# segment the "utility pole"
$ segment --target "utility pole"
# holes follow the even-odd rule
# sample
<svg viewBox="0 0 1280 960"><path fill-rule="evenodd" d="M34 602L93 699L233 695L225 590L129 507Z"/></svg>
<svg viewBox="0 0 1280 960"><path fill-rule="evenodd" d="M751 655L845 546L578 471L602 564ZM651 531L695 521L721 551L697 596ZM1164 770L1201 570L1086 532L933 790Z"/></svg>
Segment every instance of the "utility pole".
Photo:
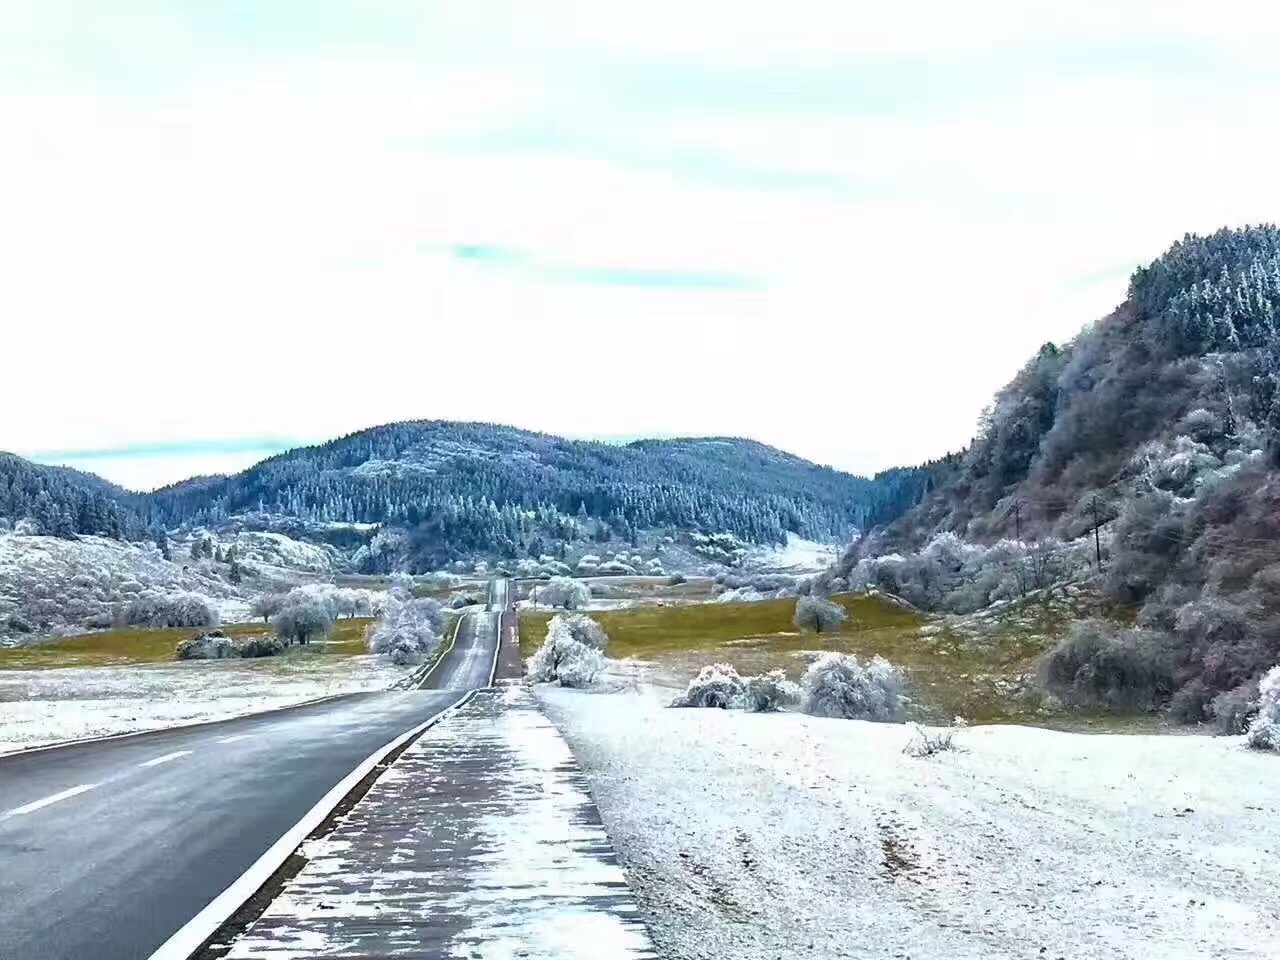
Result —
<svg viewBox="0 0 1280 960"><path fill-rule="evenodd" d="M1096 493L1092 499L1092 510L1094 522L1096 563L1100 573L1102 569L1102 560L1100 548L1100 542L1098 512L1098 503Z"/></svg>
<svg viewBox="0 0 1280 960"><path fill-rule="evenodd" d="M1021 504L1020 500L1014 500L1015 518L1016 539L1021 541L1021 535L1020 514Z"/></svg>

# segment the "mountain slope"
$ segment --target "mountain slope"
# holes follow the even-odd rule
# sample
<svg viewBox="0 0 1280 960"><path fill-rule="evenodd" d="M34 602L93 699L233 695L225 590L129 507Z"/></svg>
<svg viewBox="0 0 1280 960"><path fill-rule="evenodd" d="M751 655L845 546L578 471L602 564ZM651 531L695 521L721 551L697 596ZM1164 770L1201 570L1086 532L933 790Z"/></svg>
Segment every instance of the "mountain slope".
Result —
<svg viewBox="0 0 1280 960"><path fill-rule="evenodd" d="M138 499L138 507L152 525L265 523L285 518L311 525L379 525L407 537L383 558L363 556L368 568L406 560L415 568L436 565L465 555L536 556L578 539L634 541L640 531L727 533L753 544L781 543L789 532L824 541L844 536L871 517L890 516L919 497L923 484L915 471L894 471L875 481L851 476L752 441L729 438L642 440L623 445L571 440L489 424L417 421L382 426L270 458L235 476L188 481Z"/></svg>
<svg viewBox="0 0 1280 960"><path fill-rule="evenodd" d="M128 502L129 495L122 489L95 475L63 467L54 467L35 464L13 454L0 452L0 518L13 522L28 519L35 521L42 532L62 537L84 534L100 535L116 539L127 539L143 535L144 526L141 517Z"/></svg>
<svg viewBox="0 0 1280 960"><path fill-rule="evenodd" d="M1104 705L1170 706L1181 719L1220 718L1247 697L1260 672L1280 660L1280 348L1280 229L1270 225L1187 237L1132 277L1128 298L1117 310L1064 347L1046 344L996 397L969 449L941 465L934 488L915 508L856 543L823 581L882 586L929 608L965 611L1061 578L1090 579L1122 618L1136 620L1137 629L1077 631L1047 664L1061 694Z"/></svg>

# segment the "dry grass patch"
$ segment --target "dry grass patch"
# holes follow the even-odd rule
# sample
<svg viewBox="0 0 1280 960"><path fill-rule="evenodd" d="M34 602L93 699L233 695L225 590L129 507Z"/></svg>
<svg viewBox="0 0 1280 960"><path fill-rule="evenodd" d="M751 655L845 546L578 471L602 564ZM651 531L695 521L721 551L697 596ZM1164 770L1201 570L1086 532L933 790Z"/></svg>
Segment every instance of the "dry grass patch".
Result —
<svg viewBox="0 0 1280 960"><path fill-rule="evenodd" d="M988 612L981 618L931 618L874 597L845 595L832 598L846 610L849 618L838 630L820 635L797 632L791 621L795 604L794 598L753 603L631 608L590 613L609 634L608 656L653 661L655 679L682 687L705 663L727 662L746 675L782 668L791 679L799 679L815 654L835 650L863 657L882 656L903 668L908 675L915 719L948 724L957 715L972 723L1016 722L1069 728L1124 729L1153 726L1152 719L1075 712L1040 697L1029 681L1037 659L1061 636L1078 611L1062 599L1035 597ZM521 653L528 657L542 641L551 613L521 612Z"/></svg>
<svg viewBox="0 0 1280 960"><path fill-rule="evenodd" d="M174 661L177 644L208 630L189 628L125 628L58 639L18 648L0 648L0 669L37 669L158 663ZM339 620L327 639L303 646L290 647L283 656L288 657L314 655L349 655L365 653L364 632L371 620L366 617ZM271 633L269 626L258 622L217 627L231 637L242 638Z"/></svg>

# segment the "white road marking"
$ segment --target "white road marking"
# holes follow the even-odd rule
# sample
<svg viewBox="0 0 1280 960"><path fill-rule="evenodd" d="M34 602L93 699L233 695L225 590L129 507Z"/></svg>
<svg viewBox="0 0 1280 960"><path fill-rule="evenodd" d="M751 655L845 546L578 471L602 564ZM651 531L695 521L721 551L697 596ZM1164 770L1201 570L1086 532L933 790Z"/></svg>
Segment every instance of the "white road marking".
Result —
<svg viewBox="0 0 1280 960"><path fill-rule="evenodd" d="M150 767L159 765L191 754L190 750L181 750L157 757L139 764L140 767Z"/></svg>
<svg viewBox="0 0 1280 960"><path fill-rule="evenodd" d="M83 793L95 788L99 784L83 784L60 792L9 811L0 816L0 820L6 819L10 817L28 814L60 801Z"/></svg>
<svg viewBox="0 0 1280 960"><path fill-rule="evenodd" d="M230 744L241 740L250 738L253 735L246 734L241 735L236 735L220 738L217 742L220 744Z"/></svg>

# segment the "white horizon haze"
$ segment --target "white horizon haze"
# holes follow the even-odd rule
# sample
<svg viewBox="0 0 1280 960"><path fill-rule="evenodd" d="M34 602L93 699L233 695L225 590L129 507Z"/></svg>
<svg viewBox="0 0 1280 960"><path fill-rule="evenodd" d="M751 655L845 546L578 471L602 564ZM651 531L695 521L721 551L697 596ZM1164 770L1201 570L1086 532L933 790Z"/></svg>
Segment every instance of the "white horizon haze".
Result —
<svg viewBox="0 0 1280 960"><path fill-rule="evenodd" d="M0 449L93 471L136 490L244 467L278 450L402 419L483 420L573 437L742 435L857 474L922 462L968 444L982 409L1044 341L1063 342L1122 302L1130 272L1187 233L1280 219L1280 186L1271 170L1280 108L1280 12L1263 4L1085 0L1069 5L990 0L901 4L799 0L784 6L708 0L545 0L536 7L507 0L144 3L140 0L9 0L0 31L0 250L6 369L0 385Z"/></svg>

